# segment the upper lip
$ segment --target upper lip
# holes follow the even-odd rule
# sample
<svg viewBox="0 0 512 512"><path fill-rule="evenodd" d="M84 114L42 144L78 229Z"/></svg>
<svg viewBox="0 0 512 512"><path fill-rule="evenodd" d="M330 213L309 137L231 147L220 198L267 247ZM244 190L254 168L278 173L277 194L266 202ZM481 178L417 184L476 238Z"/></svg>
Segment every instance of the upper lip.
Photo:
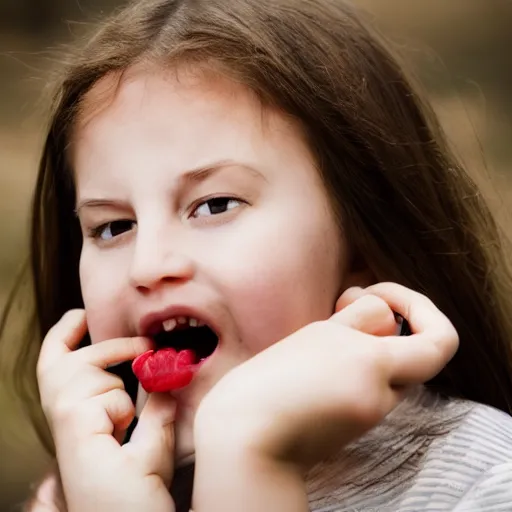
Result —
<svg viewBox="0 0 512 512"><path fill-rule="evenodd" d="M220 337L219 329L214 320L208 313L192 306L182 305L175 304L160 310L148 313L142 317L139 323L139 336L151 337L162 331L162 323L168 319L180 317L194 318L202 322L210 328Z"/></svg>

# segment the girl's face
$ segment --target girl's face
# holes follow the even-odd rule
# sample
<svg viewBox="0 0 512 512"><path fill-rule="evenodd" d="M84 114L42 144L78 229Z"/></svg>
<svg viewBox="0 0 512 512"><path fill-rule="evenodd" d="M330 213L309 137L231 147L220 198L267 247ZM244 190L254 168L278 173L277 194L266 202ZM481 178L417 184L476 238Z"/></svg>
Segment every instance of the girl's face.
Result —
<svg viewBox="0 0 512 512"><path fill-rule="evenodd" d="M334 219L312 157L296 125L280 113L263 108L250 91L223 78L140 68L129 69L119 84L110 76L95 85L86 99L83 116L77 128L71 155L76 175L77 206L84 239L80 265L80 279L92 343L114 338L143 335L151 314L186 314L216 326L220 335L218 346L187 388L174 393L179 402L176 428L178 464L193 455L192 422L201 399L224 374L250 357L308 323L329 317L340 291L356 283L349 267L347 250Z"/></svg>

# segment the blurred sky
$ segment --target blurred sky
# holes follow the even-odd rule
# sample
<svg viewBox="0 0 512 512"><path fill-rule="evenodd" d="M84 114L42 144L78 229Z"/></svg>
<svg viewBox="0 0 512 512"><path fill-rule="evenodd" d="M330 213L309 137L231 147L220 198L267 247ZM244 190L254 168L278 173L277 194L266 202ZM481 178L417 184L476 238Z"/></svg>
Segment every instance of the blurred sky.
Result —
<svg viewBox="0 0 512 512"><path fill-rule="evenodd" d="M511 194L510 165L512 161L512 67L512 0L353 0L371 12L375 23L394 44L421 80L436 108L453 144L473 175L480 181L502 216ZM0 0L0 309L25 252L29 205L45 121L40 99L49 71L58 61L56 51L61 44L70 42L103 15L122 3L114 0ZM0 382L0 511L6 511L26 496L29 484L40 472L45 460L30 428L19 410L19 405L6 393L4 384Z"/></svg>

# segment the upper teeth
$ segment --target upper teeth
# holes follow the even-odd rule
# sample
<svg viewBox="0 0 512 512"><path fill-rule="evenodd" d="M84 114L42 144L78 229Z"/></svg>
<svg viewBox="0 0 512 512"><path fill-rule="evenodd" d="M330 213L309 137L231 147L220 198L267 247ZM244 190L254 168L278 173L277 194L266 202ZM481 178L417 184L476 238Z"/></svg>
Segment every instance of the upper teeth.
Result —
<svg viewBox="0 0 512 512"><path fill-rule="evenodd" d="M187 324L191 327L199 327L205 324L194 318L179 316L181 317L172 318L165 321L162 324L164 331L169 332L176 328L177 325L187 325Z"/></svg>

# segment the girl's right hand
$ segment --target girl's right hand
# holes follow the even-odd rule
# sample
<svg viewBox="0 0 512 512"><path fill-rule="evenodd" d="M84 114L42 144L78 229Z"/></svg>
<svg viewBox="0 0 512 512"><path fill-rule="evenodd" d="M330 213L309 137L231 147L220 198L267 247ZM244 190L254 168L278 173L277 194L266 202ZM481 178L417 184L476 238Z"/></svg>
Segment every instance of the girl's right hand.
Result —
<svg viewBox="0 0 512 512"><path fill-rule="evenodd" d="M330 319L310 324L271 346L232 370L221 379L202 400L195 419L196 473L195 490L201 480L206 491L223 489L200 471L203 461L208 461L224 451L224 460L229 447L233 459L240 460L252 453L259 461L280 462L304 474L314 465L359 437L382 421L400 402L409 388L422 384L437 375L453 356L458 348L458 334L448 319L426 296L394 283L380 283L363 290L349 290L339 299L335 313ZM409 321L413 334L407 337L397 336L394 312ZM210 498L199 502L211 502Z"/></svg>
<svg viewBox="0 0 512 512"><path fill-rule="evenodd" d="M120 442L135 414L134 406L120 378L106 371L110 365L131 360L151 348L151 340L143 338L116 338L76 350L87 329L84 310L68 311L48 333L43 343L37 367L37 373L42 405L55 441L57 456L68 512L109 512L113 510L132 511L173 512L175 508L168 488L173 475L174 434L173 427L175 404L169 395L151 394L129 443L121 446Z"/></svg>
<svg viewBox="0 0 512 512"><path fill-rule="evenodd" d="M196 415L194 427L196 458L193 503L196 509L261 511L309 511L305 482L309 468L331 456L375 426L403 399L405 391L434 377L448 362L458 349L458 335L452 324L431 301L421 294L394 283L380 283L363 290L348 290L338 301L336 312L330 319L308 325L266 349L226 374L203 399ZM406 338L396 335L395 312L408 320L413 334ZM222 471L211 471L221 460Z"/></svg>

